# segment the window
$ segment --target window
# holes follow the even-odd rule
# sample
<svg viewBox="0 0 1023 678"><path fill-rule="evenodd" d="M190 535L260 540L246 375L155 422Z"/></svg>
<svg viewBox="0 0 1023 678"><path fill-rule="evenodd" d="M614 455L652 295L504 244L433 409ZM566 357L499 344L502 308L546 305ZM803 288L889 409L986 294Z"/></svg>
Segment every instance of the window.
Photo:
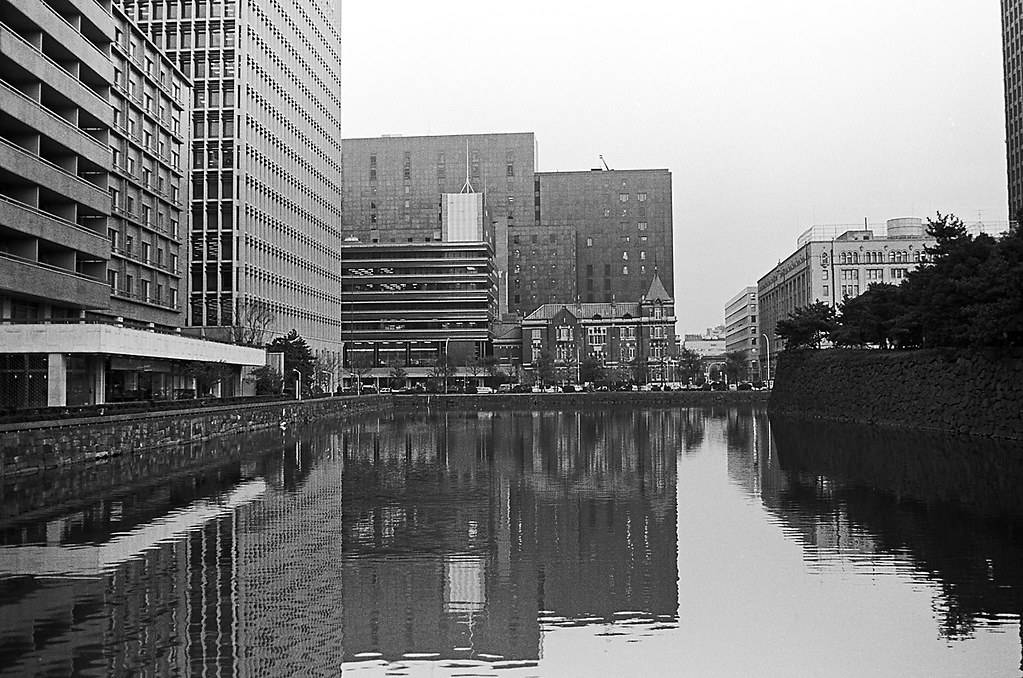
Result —
<svg viewBox="0 0 1023 678"><path fill-rule="evenodd" d="M643 192L637 194L637 201L641 202L645 202L647 199L647 193Z"/></svg>
<svg viewBox="0 0 1023 678"><path fill-rule="evenodd" d="M586 241L586 247L592 247L593 245L593 239L591 238L587 238Z"/></svg>
<svg viewBox="0 0 1023 678"><path fill-rule="evenodd" d="M644 232L648 230L648 226L647 222L638 222L637 226L639 231L640 231Z"/></svg>
<svg viewBox="0 0 1023 678"><path fill-rule="evenodd" d="M572 341L572 328L568 326L558 326L557 329L557 341L563 342L566 341Z"/></svg>
<svg viewBox="0 0 1023 678"><path fill-rule="evenodd" d="M829 285L824 285L823 288L823 296L827 297L830 296Z"/></svg>
<svg viewBox="0 0 1023 678"><path fill-rule="evenodd" d="M630 194L626 193L620 193L619 196L619 202L624 204L625 202L626 204L629 200Z"/></svg>

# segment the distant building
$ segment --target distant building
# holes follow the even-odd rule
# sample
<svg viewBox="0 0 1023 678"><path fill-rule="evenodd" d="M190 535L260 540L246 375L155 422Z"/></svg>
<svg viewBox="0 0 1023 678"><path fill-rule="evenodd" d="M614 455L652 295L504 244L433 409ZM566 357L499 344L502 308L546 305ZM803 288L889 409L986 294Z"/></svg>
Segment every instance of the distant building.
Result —
<svg viewBox="0 0 1023 678"><path fill-rule="evenodd" d="M471 364L491 352L491 325L497 318L497 281L492 248L488 242L358 243L348 241L341 248L342 297L341 318L344 338L342 377L350 383L353 378L386 382L394 370L402 369L411 383L420 383L432 376L441 356L451 356L457 366L455 376L464 376L471 371Z"/></svg>
<svg viewBox="0 0 1023 678"><path fill-rule="evenodd" d="M1006 137L1007 167L1008 175L1007 180L1009 201L1008 214L1010 220L1016 219L1018 210L1023 209L1023 0L1002 0L1003 65Z"/></svg>
<svg viewBox="0 0 1023 678"><path fill-rule="evenodd" d="M609 303L616 299L637 299L648 290L657 272L661 285L673 297L673 238L671 173L665 169L560 172L537 173L539 224L511 231L510 290L511 308L527 312L544 303Z"/></svg>
<svg viewBox="0 0 1023 678"><path fill-rule="evenodd" d="M655 274L647 292L636 302L544 304L522 320L522 368L532 381L537 380L539 361L543 353L550 354L559 381L578 381L580 365L588 358L594 358L607 370L619 370L623 380L637 380L637 369L651 381L668 379L671 359L674 355L674 302Z"/></svg>
<svg viewBox="0 0 1023 678"><path fill-rule="evenodd" d="M442 195L462 193L465 185L484 195L493 232L498 275L500 311L527 315L545 303L609 303L615 299L636 299L650 287L656 267L667 292L673 293L673 270L671 173L667 170L596 170L576 172L536 172L536 142L533 133L364 138L344 140L344 205L342 226L345 238L357 238L363 242L436 242L442 240L440 225L448 205Z"/></svg>
<svg viewBox="0 0 1023 678"><path fill-rule="evenodd" d="M748 286L727 302L725 309L725 353L740 351L745 355L746 365L750 378L759 378L759 356L758 343L759 339L757 301L757 286Z"/></svg>
<svg viewBox="0 0 1023 678"><path fill-rule="evenodd" d="M890 219L883 228L845 230L835 237L832 229L811 228L799 237L797 250L758 281L757 292L759 307L760 333L768 335L769 345L760 345L760 361L771 360L771 373L778 353L783 347L775 334L776 324L796 309L821 301L837 309L843 299L858 296L872 283L900 284L907 274L928 258L925 248L935 243L934 239L926 234L922 220L918 218Z"/></svg>

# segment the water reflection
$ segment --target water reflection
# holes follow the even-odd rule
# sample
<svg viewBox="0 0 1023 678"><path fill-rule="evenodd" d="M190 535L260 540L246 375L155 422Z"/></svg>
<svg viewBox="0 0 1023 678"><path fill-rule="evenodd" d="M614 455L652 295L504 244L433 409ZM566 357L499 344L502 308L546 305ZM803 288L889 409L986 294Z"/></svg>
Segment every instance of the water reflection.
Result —
<svg viewBox="0 0 1023 678"><path fill-rule="evenodd" d="M206 675L210 676L267 675L260 670L272 664L275 676L298 672L310 675L325 664L321 651L330 651L329 633L303 634L303 623L338 629L340 619L335 604L318 620L307 598L318 582L334 591L325 600L339 600L340 574L328 575L340 552L329 530L317 536L314 525L340 521L339 465L330 466L336 435L318 435L303 440L262 433L208 444L200 457L220 456L224 461L154 484L143 484L54 515L7 520L0 524L0 611L4 620L0 634L0 675ZM260 450L260 455L237 458L238 447ZM298 524L308 536L298 545L292 537ZM334 657L340 656L340 634L335 632ZM315 660L303 665L303 653Z"/></svg>
<svg viewBox="0 0 1023 678"><path fill-rule="evenodd" d="M591 413L447 413L362 425L343 439L345 661L372 655L395 661L411 652L446 658L477 657L539 659L542 625L568 626L628 619L674 620L677 610L675 463L678 419L665 412Z"/></svg>
<svg viewBox="0 0 1023 678"><path fill-rule="evenodd" d="M780 469L784 470L788 483L765 498L765 502L810 544L835 552L897 555L902 563L927 580L940 583L934 608L940 634L951 641L972 638L978 626L1017 623L1023 610L1023 546L1019 538L1023 521L1023 444L1005 441L947 437L921 432L904 432L846 425L796 422L778 418L771 427Z"/></svg>
<svg viewBox="0 0 1023 678"><path fill-rule="evenodd" d="M244 436L182 449L182 458L125 459L110 468L117 483L92 468L5 484L0 515L0 676L212 676L363 675L633 675L980 675L1020 676L1022 450L1020 445L771 420L760 409L715 407L703 409L599 412L391 413L340 427L328 422L302 431Z"/></svg>

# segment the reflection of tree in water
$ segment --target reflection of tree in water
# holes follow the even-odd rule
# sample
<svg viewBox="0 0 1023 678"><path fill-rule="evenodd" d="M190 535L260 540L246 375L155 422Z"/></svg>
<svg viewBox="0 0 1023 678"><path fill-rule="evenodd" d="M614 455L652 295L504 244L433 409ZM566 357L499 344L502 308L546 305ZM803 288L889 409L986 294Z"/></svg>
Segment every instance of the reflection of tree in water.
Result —
<svg viewBox="0 0 1023 678"><path fill-rule="evenodd" d="M787 522L825 525L844 520L850 531L870 534L873 548L906 557L940 586L941 593L935 611L943 638L960 639L971 636L979 621L1020 615L1023 610L1023 538L1023 444L985 439L950 438L934 434L825 423L797 422L771 417L780 466L788 473L789 483L774 506Z"/></svg>
<svg viewBox="0 0 1023 678"><path fill-rule="evenodd" d="M706 419L707 413L704 409L688 408L681 412L683 441L685 448L685 453L687 456L697 453L705 438L706 432Z"/></svg>

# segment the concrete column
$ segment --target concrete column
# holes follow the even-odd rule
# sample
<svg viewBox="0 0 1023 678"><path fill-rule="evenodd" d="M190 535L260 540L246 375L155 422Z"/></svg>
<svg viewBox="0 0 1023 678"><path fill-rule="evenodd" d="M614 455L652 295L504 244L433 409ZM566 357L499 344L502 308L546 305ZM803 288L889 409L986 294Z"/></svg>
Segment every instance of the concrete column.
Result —
<svg viewBox="0 0 1023 678"><path fill-rule="evenodd" d="M48 355L48 378L47 385L48 389L47 406L52 407L62 407L67 405L67 357L63 354L53 353Z"/></svg>
<svg viewBox="0 0 1023 678"><path fill-rule="evenodd" d="M90 386L92 403L98 405L105 404L105 360L99 356L94 356L89 359L88 366L88 377Z"/></svg>

